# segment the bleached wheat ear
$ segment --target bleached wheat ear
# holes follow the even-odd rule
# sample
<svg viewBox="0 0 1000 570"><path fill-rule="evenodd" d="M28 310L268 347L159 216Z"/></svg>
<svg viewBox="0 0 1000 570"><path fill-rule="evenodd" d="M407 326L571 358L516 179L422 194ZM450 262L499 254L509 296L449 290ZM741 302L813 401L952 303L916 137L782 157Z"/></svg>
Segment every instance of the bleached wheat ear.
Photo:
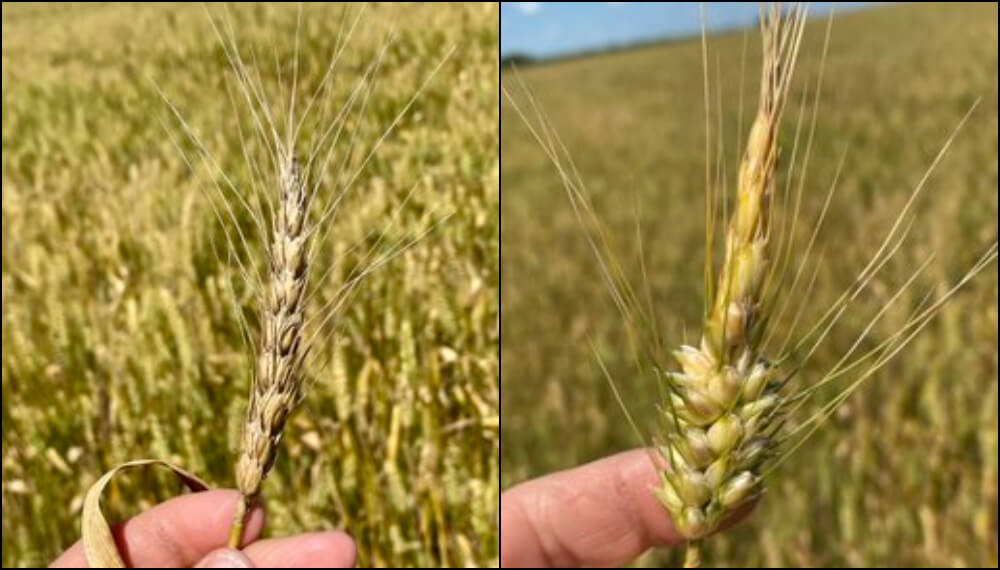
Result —
<svg viewBox="0 0 1000 570"><path fill-rule="evenodd" d="M302 368L309 349L303 345L303 326L305 322L305 292L308 281L309 264L307 255L311 230L308 208L310 195L297 159L293 154L285 154L281 159L279 183L280 199L278 203L273 233L269 246L269 281L260 291L262 318L259 332L257 359L236 472L237 486L243 497L235 513L229 544L230 548L238 548L242 540L243 524L247 510L260 492L261 483L272 467L286 419L302 398Z"/></svg>
<svg viewBox="0 0 1000 570"><path fill-rule="evenodd" d="M393 40L394 32L390 34L339 112L331 119L321 98L329 94L334 68L363 12L362 6L341 43L339 39L328 68L299 116L296 112L296 94L298 86L298 37L302 14L298 11L291 91L288 95L285 138L279 136L279 115L269 106L259 74L252 73L241 58L232 30L221 31L214 19L210 19L236 75L237 87L249 108L255 132L267 145L276 180L266 180L244 149L253 179L253 190L268 208L248 209L267 248L267 263L261 276L248 277L258 290L259 322L253 352L255 361L251 389L236 468L236 482L243 499L236 505L228 545L237 549L242 542L245 519L275 461L285 424L304 396L305 367L318 374L324 366L308 360L324 359L323 348L333 346L329 340L339 326L338 318L362 279L419 241L449 216L445 215L418 235L388 241L380 234L362 255L358 269L352 270L330 300L305 314L317 291L308 289L317 244L324 241L338 207L371 159L453 53L456 46L451 47L355 167L348 163L357 142L357 131L353 133L337 169L344 172L344 182L329 181L327 174L351 112L363 117L372 91L372 80ZM322 126L308 143L300 163L296 150L305 121L314 120ZM314 198L329 187L340 187L339 193L310 213ZM228 248L251 254L246 239L233 240L227 231ZM336 269L336 261L325 268L316 268L321 283ZM416 189L416 184L393 214L386 229L394 225L398 214Z"/></svg>
<svg viewBox="0 0 1000 570"><path fill-rule="evenodd" d="M767 316L761 311L763 288L770 261L770 208L774 191L778 152L778 130L803 30L806 10L798 5L785 16L776 5L762 14L763 60L760 99L739 170L737 204L726 233L724 256L714 297L710 297L700 347L683 346L673 354L683 371L663 374L671 393L665 407L665 438L658 450L669 467L662 469L662 485L654 492L670 512L681 535L691 540L685 566L698 566L698 539L715 530L731 512L761 492L760 465L771 452L773 432L781 415L774 412L781 401L777 373L758 352L757 344Z"/></svg>

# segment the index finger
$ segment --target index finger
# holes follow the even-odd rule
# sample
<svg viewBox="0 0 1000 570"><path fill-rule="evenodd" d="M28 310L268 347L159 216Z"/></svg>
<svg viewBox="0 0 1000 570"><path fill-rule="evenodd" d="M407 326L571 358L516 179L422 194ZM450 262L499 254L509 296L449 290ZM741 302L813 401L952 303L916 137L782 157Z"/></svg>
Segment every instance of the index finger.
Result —
<svg viewBox="0 0 1000 570"><path fill-rule="evenodd" d="M667 511L650 491L661 482L648 450L632 450L578 467L526 482L512 488L501 496L501 567L581 567L618 566L630 562L652 546L676 546L684 541L672 522ZM748 512L752 504L738 510L721 527L729 526Z"/></svg>
<svg viewBox="0 0 1000 570"><path fill-rule="evenodd" d="M501 567L546 567L613 566L628 562L652 546L677 544L682 541L665 509L649 491L660 481L647 450L633 450L517 485L501 496Z"/></svg>
<svg viewBox="0 0 1000 570"><path fill-rule="evenodd" d="M214 490L185 495L168 500L112 528L120 553L129 567L189 567L209 552L226 544L235 507L241 496L236 490ZM52 567L89 567L81 540L77 542L52 563ZM263 525L263 511L255 506L246 522L244 544L251 542L259 535Z"/></svg>

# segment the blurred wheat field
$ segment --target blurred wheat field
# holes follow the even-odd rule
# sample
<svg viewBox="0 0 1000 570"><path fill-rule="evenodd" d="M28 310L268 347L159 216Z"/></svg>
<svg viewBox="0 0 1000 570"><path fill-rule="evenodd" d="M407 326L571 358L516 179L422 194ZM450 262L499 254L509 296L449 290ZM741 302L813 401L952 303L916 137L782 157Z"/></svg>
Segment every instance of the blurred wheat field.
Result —
<svg viewBox="0 0 1000 570"><path fill-rule="evenodd" d="M819 349L798 380L808 383L833 366L877 312L928 254L937 254L929 269L872 330L867 349L896 332L927 292L940 293L997 240L997 4L892 6L835 16L800 225L795 240L803 249L845 149L845 167L818 246L824 257L812 295L791 298L792 306L807 305L806 319L825 309L864 267L954 127L976 99L983 99L932 176L916 207L918 219L906 244ZM815 436L777 471L767 495L748 521L710 542L706 566L997 566L997 277L995 264L969 284L905 351L866 383ZM510 104L501 103L501 172L504 192L502 246L502 487L638 445L590 349L593 341L630 410L645 429L653 427L659 393L651 379L635 378L625 331L554 168ZM675 345L696 336L702 308L705 153L701 44L696 40L547 63L520 72L562 138L634 284L642 284L635 234L640 233L656 314L666 341ZM713 109L721 108L728 180L732 189L738 146L756 101L759 55L757 34L733 33L709 38ZM809 24L783 135L786 161L805 87L812 89L819 69L826 21ZM678 564L679 553L658 552L643 557L637 565ZM744 41L747 45L744 96L739 95ZM519 94L517 78L506 72L500 80ZM828 401L844 384L823 390L818 402Z"/></svg>
<svg viewBox="0 0 1000 570"><path fill-rule="evenodd" d="M126 460L154 456L180 463L217 486L231 487L253 360L242 341L236 314L254 303L250 287L240 286L237 269L214 246L225 245L225 229L204 197L205 172L192 173L167 133L177 128L157 88L162 89L229 176L239 181L249 177L225 77L233 71L204 11L200 5L3 5L3 249L3 566L44 566L78 538L82 494L102 472ZM363 113L348 116L345 129L358 137L350 162L356 168L453 45L457 48L360 172L319 249L318 258L339 261L328 280L318 284L318 304L329 299L363 258L356 246L430 233L361 283L319 365L311 369L304 407L293 417L264 493L270 535L340 527L355 537L364 566L497 566L496 510L499 498L499 213L497 4L369 5L337 66L332 100L344 100L395 28ZM239 49L254 54L262 83L279 94L294 54L295 4L235 5L215 15L233 26ZM298 48L302 94L317 88L335 47L341 6L305 4ZM111 518L121 519L181 491L169 477L150 473L116 481L105 500ZM226 285L232 278L241 306L234 308ZM436 227L441 212L453 214Z"/></svg>

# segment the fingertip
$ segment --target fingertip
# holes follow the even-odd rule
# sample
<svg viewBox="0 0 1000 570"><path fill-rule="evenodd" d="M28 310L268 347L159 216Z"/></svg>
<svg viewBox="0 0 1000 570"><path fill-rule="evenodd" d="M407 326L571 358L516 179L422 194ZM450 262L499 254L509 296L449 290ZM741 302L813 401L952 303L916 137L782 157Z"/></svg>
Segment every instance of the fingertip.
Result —
<svg viewBox="0 0 1000 570"><path fill-rule="evenodd" d="M348 535L339 531L328 531L301 534L293 537L269 539L256 542L246 548L245 552L257 566L281 568L350 568L356 564L357 548L354 540Z"/></svg>
<svg viewBox="0 0 1000 570"><path fill-rule="evenodd" d="M339 558L339 567L350 568L356 566L357 552L357 545L353 538L345 533L338 531L330 531L313 538L316 542L314 545L316 553L336 553L336 557Z"/></svg>
<svg viewBox="0 0 1000 570"><path fill-rule="evenodd" d="M659 482L659 474L647 448L617 454L578 467L525 482L505 492L501 500L505 533L501 542L501 566L519 566L534 567L541 565L617 566L625 563L652 546L672 546L683 542L667 513L650 490Z"/></svg>
<svg viewBox="0 0 1000 570"><path fill-rule="evenodd" d="M243 496L236 490L212 490L175 497L111 528L120 554L129 566L190 566L202 558L206 552L225 545L237 503ZM265 521L264 509L258 504L253 507L245 522L244 544L248 544L259 537ZM53 563L53 567L77 567L88 565L82 542L78 541Z"/></svg>
<svg viewBox="0 0 1000 570"><path fill-rule="evenodd" d="M252 563L248 557L239 551L227 548L223 548L211 552L198 563L194 568L253 568Z"/></svg>

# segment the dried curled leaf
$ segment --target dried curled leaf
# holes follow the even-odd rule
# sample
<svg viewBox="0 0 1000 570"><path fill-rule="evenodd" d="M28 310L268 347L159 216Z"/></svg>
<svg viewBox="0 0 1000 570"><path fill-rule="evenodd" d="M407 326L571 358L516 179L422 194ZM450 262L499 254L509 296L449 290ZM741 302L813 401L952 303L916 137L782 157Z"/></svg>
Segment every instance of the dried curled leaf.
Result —
<svg viewBox="0 0 1000 570"><path fill-rule="evenodd" d="M192 491L197 492L207 490L209 485L195 475L177 466L161 460L147 459L128 462L117 466L102 476L88 491L84 500L82 516L82 538L87 559L90 567L113 568L125 568L125 563L119 553L109 525L101 510L100 499L104 489L116 475L123 471L153 466L160 466L170 469Z"/></svg>

